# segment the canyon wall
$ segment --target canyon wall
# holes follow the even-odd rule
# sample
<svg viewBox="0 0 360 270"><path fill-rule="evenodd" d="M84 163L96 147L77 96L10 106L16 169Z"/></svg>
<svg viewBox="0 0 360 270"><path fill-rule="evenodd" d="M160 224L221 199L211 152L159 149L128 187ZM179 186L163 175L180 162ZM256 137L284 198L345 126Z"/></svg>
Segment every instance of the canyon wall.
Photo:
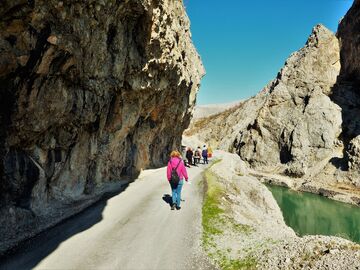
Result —
<svg viewBox="0 0 360 270"><path fill-rule="evenodd" d="M163 165L172 149L180 147L182 132L189 124L201 78L204 74L202 63L192 43L188 19L182 1L142 0L117 1L113 0L91 1L44 1L4 0L0 8L0 167L1 235L3 236L0 251L10 246L31 231L36 231L66 217L71 211L66 210L97 198L104 192L119 186L123 180L134 179L141 169Z"/></svg>
<svg viewBox="0 0 360 270"><path fill-rule="evenodd" d="M276 79L269 83L259 94L228 111L212 117L211 121L205 120L212 127L220 125L221 129L211 129L220 139L210 143L216 144L222 149L238 153L240 157L254 168L260 170L270 170L277 166L280 171L296 176L302 176L306 174L309 167L315 166L319 160L325 159L332 155L334 147L338 144L337 139L341 131L341 112L340 107L333 103L329 97L340 70L339 55L339 42L333 33L321 25L317 25L313 30L305 46L300 50L292 54L288 59ZM205 141L211 141L212 133L206 134L201 128L199 132Z"/></svg>
<svg viewBox="0 0 360 270"><path fill-rule="evenodd" d="M278 179L277 182L284 184L284 176L297 188L333 197L338 196L340 200L360 204L359 194L360 180L360 99L359 94L360 70L359 59L360 55L359 26L360 1L356 0L340 24L336 35L321 25L315 26L304 47L290 56L276 78L257 95L228 111L192 122L185 134L195 137L220 149L236 153L254 170Z"/></svg>
<svg viewBox="0 0 360 270"><path fill-rule="evenodd" d="M360 23L360 0L355 0L353 5L340 23L337 35L339 39L341 50L340 54L341 58L341 68L337 83L332 98L342 109L342 127L343 131L342 136L345 146L343 159L340 162L340 166L347 172L343 177L349 178L349 180L360 186L359 175L360 177L360 133L360 95L359 91L360 83L360 66L359 62L360 54L360 31L359 27Z"/></svg>
<svg viewBox="0 0 360 270"><path fill-rule="evenodd" d="M321 25L316 25L304 48L290 56L276 78L265 91L266 95L264 103L255 116L252 122L237 134L234 143L234 149L241 157L255 168L262 169L280 165L288 175L303 176L320 161L332 157L334 149L337 145L337 138L341 132L341 110L328 96L337 79L340 68L339 57L339 47L337 37Z"/></svg>

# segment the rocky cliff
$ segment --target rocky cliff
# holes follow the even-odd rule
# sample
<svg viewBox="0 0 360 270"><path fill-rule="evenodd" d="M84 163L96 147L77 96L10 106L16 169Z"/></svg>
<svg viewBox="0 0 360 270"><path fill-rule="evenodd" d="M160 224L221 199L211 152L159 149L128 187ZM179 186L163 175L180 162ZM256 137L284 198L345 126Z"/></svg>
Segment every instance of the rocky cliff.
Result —
<svg viewBox="0 0 360 270"><path fill-rule="evenodd" d="M264 173L269 181L269 175L279 183L288 185L299 189L318 193L341 200L357 204L360 203L359 179L360 163L360 110L359 95L360 69L359 65L360 49L358 25L359 21L360 1L356 0L340 24L337 36L320 24L315 26L304 47L290 56L276 78L257 95L229 111L192 123L186 134L197 136L201 140L221 149L237 153L254 171Z"/></svg>
<svg viewBox="0 0 360 270"><path fill-rule="evenodd" d="M246 161L252 164L254 168L263 169L279 165L287 174L297 176L304 176L312 167L317 166L318 162L333 156L333 151L337 144L337 138L341 132L341 110L328 96L336 80L340 69L338 40L331 32L321 25L316 25L304 48L290 56L276 78L267 89L264 103L257 113L254 120L236 136L234 143L234 150Z"/></svg>
<svg viewBox="0 0 360 270"><path fill-rule="evenodd" d="M222 121L222 128L218 130L221 140L217 143L221 148L238 153L242 159L250 164L254 169L265 170L279 166L281 170L295 176L302 176L306 174L308 169L316 165L319 160L325 159L331 156L341 130L341 114L340 107L333 103L328 96L332 89L340 70L338 41L334 34L321 25L317 25L313 30L305 46L300 50L292 54L286 62L284 67L279 73L276 79L267 86L256 96L228 112L215 116L212 127Z"/></svg>
<svg viewBox="0 0 360 270"><path fill-rule="evenodd" d="M359 84L360 80L360 64L358 60L360 53L360 43L359 39L360 35L359 27L360 19L360 0L355 0L352 6L340 23L339 26L337 35L340 41L341 45L341 80L344 80Z"/></svg>
<svg viewBox="0 0 360 270"><path fill-rule="evenodd" d="M204 71L201 61L192 43L188 19L181 1L144 0L58 1L44 1L4 0L0 7L0 175L2 251L19 240L73 213L72 208L82 206L98 197L107 190L113 190L122 180L134 178L142 168L162 165L171 149L179 147L183 130L188 126L200 81Z"/></svg>
<svg viewBox="0 0 360 270"><path fill-rule="evenodd" d="M359 63L360 53L360 43L359 39L360 35L359 25L360 21L360 0L355 0L353 5L341 22L337 34L340 42L341 48L340 56L341 60L341 68L337 83L334 88L334 92L332 98L342 109L342 139L345 145L343 158L338 161L338 166L342 168L344 172L340 175L343 179L345 177L359 187L360 187L359 175L360 169L360 116L360 99L359 95L360 77L360 67Z"/></svg>

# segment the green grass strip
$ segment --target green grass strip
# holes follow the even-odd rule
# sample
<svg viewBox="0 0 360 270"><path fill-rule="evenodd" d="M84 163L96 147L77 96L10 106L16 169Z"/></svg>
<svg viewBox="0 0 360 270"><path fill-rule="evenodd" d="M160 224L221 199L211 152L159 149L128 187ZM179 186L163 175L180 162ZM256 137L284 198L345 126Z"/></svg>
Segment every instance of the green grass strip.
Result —
<svg viewBox="0 0 360 270"><path fill-rule="evenodd" d="M212 173L209 169L216 164L223 160L220 159L213 162L212 164L203 174L205 190L204 201L202 209L202 228L203 226L202 245L210 258L224 270L247 269L256 269L256 261L251 255L240 260L236 259L231 259L229 255L228 256L229 251L223 251L218 249L215 242L214 237L217 237L224 233L223 229L231 229L239 233L247 234L251 232L251 227L246 225L236 224L234 220L226 216L224 209L221 208L221 197L224 196L225 192L218 181L216 175Z"/></svg>

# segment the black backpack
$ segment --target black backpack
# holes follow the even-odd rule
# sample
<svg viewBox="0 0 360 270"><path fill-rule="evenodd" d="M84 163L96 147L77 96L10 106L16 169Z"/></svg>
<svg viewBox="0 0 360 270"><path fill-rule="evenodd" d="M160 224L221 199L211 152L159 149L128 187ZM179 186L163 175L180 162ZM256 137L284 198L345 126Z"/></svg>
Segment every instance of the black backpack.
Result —
<svg viewBox="0 0 360 270"><path fill-rule="evenodd" d="M180 178L176 171L181 162L181 160L180 158L178 165L177 164L176 168L172 168L171 173L170 184L175 187L177 186L180 181ZM171 166L171 163L170 164Z"/></svg>

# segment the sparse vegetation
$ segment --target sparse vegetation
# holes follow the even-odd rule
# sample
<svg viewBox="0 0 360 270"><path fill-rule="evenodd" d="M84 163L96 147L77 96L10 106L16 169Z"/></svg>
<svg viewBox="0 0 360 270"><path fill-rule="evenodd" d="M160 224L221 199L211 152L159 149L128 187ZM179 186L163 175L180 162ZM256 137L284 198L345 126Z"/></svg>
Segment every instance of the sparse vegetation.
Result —
<svg viewBox="0 0 360 270"><path fill-rule="evenodd" d="M235 260L227 258L221 263L221 265L222 269L227 270L247 269L256 269L257 262L256 259L250 256L240 260Z"/></svg>
<svg viewBox="0 0 360 270"><path fill-rule="evenodd" d="M231 257L232 249L228 248L223 250L218 247L214 238L221 236L225 231L238 234L241 233L246 235L252 232L253 230L250 226L242 224L238 224L233 218L226 215L226 207L222 203L221 198L225 196L225 192L221 185L217 180L217 177L207 169L204 173L204 185L206 189L202 211L202 224L203 228L202 245L210 258L219 266L224 270L243 269L256 269L257 262L256 259L251 256L246 256L245 258L235 259ZM217 160L212 165L212 166L221 161L222 160Z"/></svg>
<svg viewBox="0 0 360 270"><path fill-rule="evenodd" d="M205 250L208 250L209 246L212 246L212 242L213 236L222 233L221 223L223 223L222 215L225 211L219 207L220 201L221 196L223 192L219 185L215 182L216 177L207 170L204 174L205 178L206 186L207 190L206 191L202 212L203 240L203 246ZM212 164L216 164L216 162L220 162L220 160L215 162Z"/></svg>

